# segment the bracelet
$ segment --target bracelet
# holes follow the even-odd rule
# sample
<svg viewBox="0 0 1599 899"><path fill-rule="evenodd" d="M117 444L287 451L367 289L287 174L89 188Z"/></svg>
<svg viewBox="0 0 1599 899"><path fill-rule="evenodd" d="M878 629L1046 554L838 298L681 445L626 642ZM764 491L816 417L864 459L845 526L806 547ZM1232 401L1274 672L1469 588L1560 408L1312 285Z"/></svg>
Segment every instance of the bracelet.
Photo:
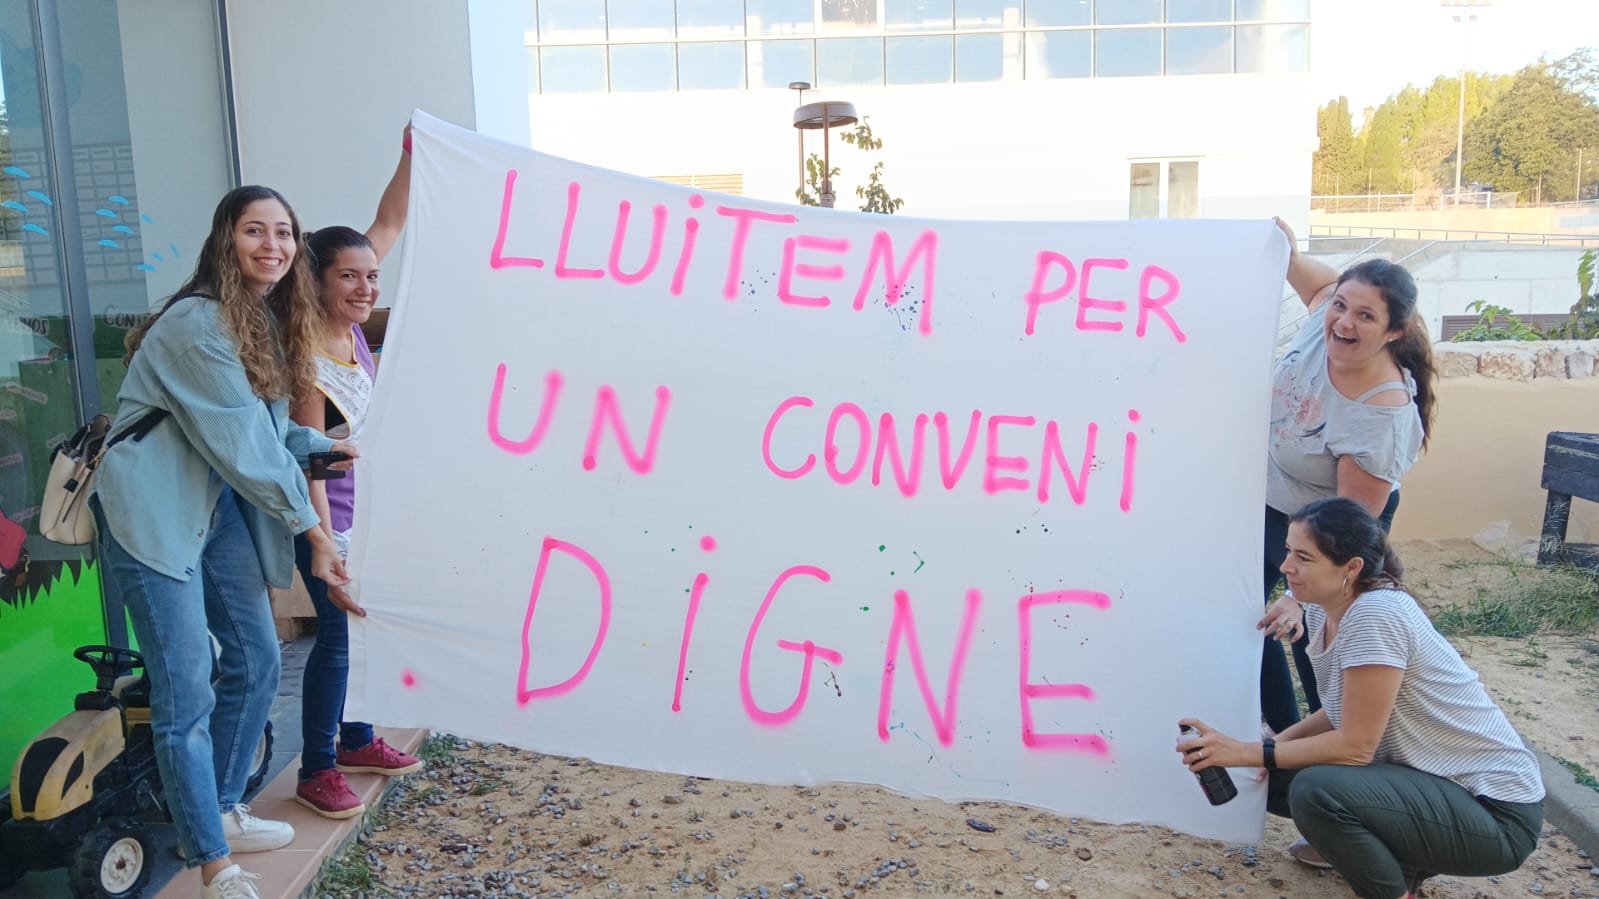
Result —
<svg viewBox="0 0 1599 899"><path fill-rule="evenodd" d="M1263 766L1267 771L1274 771L1278 770L1275 754L1276 742L1274 738L1267 737L1263 739L1262 744Z"/></svg>

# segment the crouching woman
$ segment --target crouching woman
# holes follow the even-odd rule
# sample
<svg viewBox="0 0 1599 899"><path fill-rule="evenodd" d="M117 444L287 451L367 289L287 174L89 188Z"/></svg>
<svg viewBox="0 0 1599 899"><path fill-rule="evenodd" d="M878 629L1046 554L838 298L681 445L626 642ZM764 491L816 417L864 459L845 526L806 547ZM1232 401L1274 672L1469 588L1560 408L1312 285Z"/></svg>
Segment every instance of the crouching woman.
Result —
<svg viewBox="0 0 1599 899"><path fill-rule="evenodd" d="M1264 767L1269 773L1268 811L1293 819L1304 839L1289 850L1302 862L1337 869L1358 896L1379 899L1407 897L1430 875L1487 876L1515 870L1535 848L1543 819L1544 790L1537 761L1453 647L1441 636L1399 579L1402 572L1376 520L1360 505L1343 497L1313 502L1290 518L1283 571L1292 594L1271 608L1262 626L1285 633L1299 627L1301 605L1323 706L1318 712L1264 742L1242 742L1191 719L1200 736L1178 745L1185 764L1195 773L1209 767Z"/></svg>

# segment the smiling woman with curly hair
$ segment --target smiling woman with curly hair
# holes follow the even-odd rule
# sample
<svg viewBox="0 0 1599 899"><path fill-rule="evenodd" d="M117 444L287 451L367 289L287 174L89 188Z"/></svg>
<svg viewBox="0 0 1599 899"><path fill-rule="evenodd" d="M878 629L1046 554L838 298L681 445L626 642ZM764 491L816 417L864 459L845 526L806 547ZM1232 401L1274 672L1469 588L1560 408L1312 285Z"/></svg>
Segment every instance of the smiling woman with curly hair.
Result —
<svg viewBox="0 0 1599 899"><path fill-rule="evenodd" d="M320 525L302 474L310 453L356 449L289 421L289 400L314 385L314 347L321 320L315 289L303 256L299 223L282 195L268 188L248 185L231 191L219 203L193 275L160 311L128 335L128 367L112 432L133 434L106 452L93 497L105 570L128 608L152 683L152 730L167 804L186 863L201 867L205 899L248 899L258 896L249 876L232 863L231 853L277 849L293 840L292 827L256 818L241 803L253 754L277 691L280 661L267 587L292 584L295 535L304 534L311 544L313 571L331 584L347 584L344 563ZM218 643L217 676L212 678L212 635Z"/></svg>

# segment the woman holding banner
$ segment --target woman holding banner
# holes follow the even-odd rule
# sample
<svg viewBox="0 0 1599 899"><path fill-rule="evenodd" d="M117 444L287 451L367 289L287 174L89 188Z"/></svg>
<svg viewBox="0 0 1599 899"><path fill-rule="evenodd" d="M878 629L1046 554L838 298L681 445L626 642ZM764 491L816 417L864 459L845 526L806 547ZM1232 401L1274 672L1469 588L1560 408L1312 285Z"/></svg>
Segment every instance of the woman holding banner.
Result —
<svg viewBox="0 0 1599 899"><path fill-rule="evenodd" d="M1289 515L1313 501L1332 496L1351 497L1379 519L1386 533L1399 502L1398 484L1426 444L1435 406L1430 340L1415 307L1417 294L1414 280L1403 267L1382 259L1369 259L1340 274L1326 264L1299 254L1291 228L1277 219L1291 247L1287 279L1309 311L1297 337L1274 369L1264 536L1264 594L1268 603L1279 582ZM1301 718L1280 636L1292 636L1294 659L1311 713L1321 708L1316 675L1305 650L1305 628L1298 604L1289 602L1258 623L1266 631L1260 681L1263 717L1271 731L1282 731Z"/></svg>
<svg viewBox="0 0 1599 899"><path fill-rule="evenodd" d="M1263 742L1240 742L1194 719L1183 720L1200 734L1176 747L1192 772L1212 767L1264 767L1269 775L1268 811L1291 818L1305 838L1289 849L1300 862L1338 870L1359 897L1411 897L1423 879L1433 875L1488 876L1515 870L1535 848L1542 826L1544 789L1537 761L1476 677L1401 584L1402 569L1389 548L1379 522L1355 500L1337 497L1316 501L1289 517L1286 558L1281 569L1309 624L1309 655L1323 686L1323 708Z"/></svg>
<svg viewBox="0 0 1599 899"><path fill-rule="evenodd" d="M369 318L379 293L379 262L394 245L406 222L410 177L410 136L407 128L400 161L381 198L375 218L365 234L344 226L325 227L308 236L307 249L323 312L315 363L315 388L298 397L290 413L294 421L333 437L358 443L377 369L361 327ZM295 541L296 561L318 617L317 636L305 666L302 700L303 748L295 801L322 816L337 819L352 817L366 810L364 804L348 785L343 773L364 772L401 776L421 769L422 762L376 738L370 723L342 721L348 678L348 614L366 614L337 584L331 584L315 575L311 542L302 536ZM354 485L352 479L308 479L310 494L327 535L345 556L354 512Z"/></svg>
<svg viewBox="0 0 1599 899"><path fill-rule="evenodd" d="M355 448L288 421L289 399L311 384L317 302L300 246L299 223L281 194L265 187L247 186L229 192L218 205L194 273L164 307L127 335L128 367L111 433L143 433L106 451L92 498L104 567L127 607L150 678L152 735L168 811L186 864L200 867L204 899L257 899L253 878L232 862L231 853L278 849L294 839L290 824L254 818L241 803L254 752L278 687L280 658L267 587L292 583L291 536L302 533L312 551L312 571L331 584L349 582L333 541L320 528L301 472L311 453L337 451L356 456ZM213 634L218 676L212 677Z"/></svg>

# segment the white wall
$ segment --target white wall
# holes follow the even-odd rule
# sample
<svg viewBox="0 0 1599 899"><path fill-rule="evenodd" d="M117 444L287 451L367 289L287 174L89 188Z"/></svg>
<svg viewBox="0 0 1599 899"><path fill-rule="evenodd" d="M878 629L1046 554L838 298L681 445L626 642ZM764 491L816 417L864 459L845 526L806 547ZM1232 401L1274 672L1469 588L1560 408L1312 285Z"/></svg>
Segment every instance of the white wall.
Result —
<svg viewBox="0 0 1599 899"><path fill-rule="evenodd" d="M151 305L173 293L193 271L195 255L207 233L216 202L229 188L233 179L225 93L214 54L172 52L174 47L207 49L215 47L214 14L185 0L119 0L117 8L128 134L123 138L131 143L140 212L151 220L138 225L146 253L161 252L165 260L144 276L144 304ZM170 246L188 247L188 253L174 258ZM132 304L121 312L142 311ZM104 303L96 302L96 311L104 311ZM72 7L62 7L64 17Z"/></svg>
<svg viewBox="0 0 1599 899"><path fill-rule="evenodd" d="M1009 219L1126 219L1130 160L1166 157L1200 158L1201 215L1208 217L1267 217L1280 213L1303 232L1308 206L1310 153L1316 148L1315 100L1307 94L1308 76L1216 76L1210 77L1101 79L859 88L807 92L804 100L841 99L854 103L884 141L885 185L906 200L905 214L945 217ZM535 95L529 101L534 146L546 152L640 175L743 173L748 196L791 202L798 179L793 90ZM834 138L833 162L845 170L838 187L840 209L859 205L852 189L873 160ZM820 137L807 135L807 151L820 151Z"/></svg>
<svg viewBox="0 0 1599 899"><path fill-rule="evenodd" d="M526 113L527 79L521 4L495 0L227 0L227 13L242 181L265 184L285 194L308 229L341 223L364 230L399 157L402 129L414 108L502 139L526 145L528 136ZM390 276L399 267L397 256L384 264Z"/></svg>
<svg viewBox="0 0 1599 899"><path fill-rule="evenodd" d="M1577 296L1576 268L1583 251L1576 249L1485 248L1458 250L1413 271L1418 283L1418 309L1427 320L1433 334L1440 335L1442 316L1477 314L1466 308L1476 300L1508 308L1515 314L1568 313Z"/></svg>

